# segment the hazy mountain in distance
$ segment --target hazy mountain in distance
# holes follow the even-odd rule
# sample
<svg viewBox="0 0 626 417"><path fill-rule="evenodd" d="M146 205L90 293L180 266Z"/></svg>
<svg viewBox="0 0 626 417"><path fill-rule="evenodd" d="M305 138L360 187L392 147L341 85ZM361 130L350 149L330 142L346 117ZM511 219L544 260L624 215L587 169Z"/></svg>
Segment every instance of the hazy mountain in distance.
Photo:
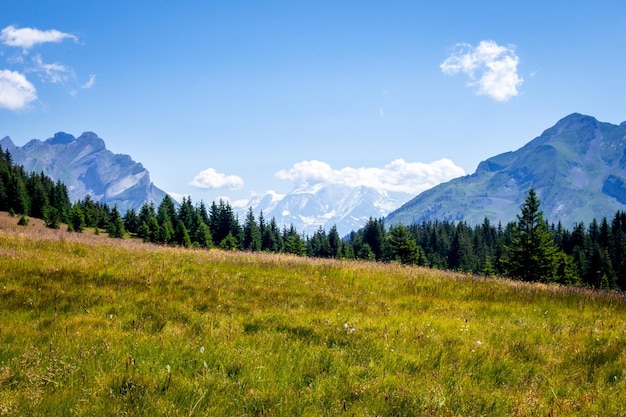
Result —
<svg viewBox="0 0 626 417"><path fill-rule="evenodd" d="M245 205L234 207L242 223L250 206L253 208L257 221L260 210L267 222L274 216L279 227L293 225L299 232L303 232L308 235L312 235L320 226L328 232L335 225L340 235L344 236L353 230L357 230L364 226L369 218L382 218L407 199L407 194L397 196L365 186L357 186L353 187L342 184L303 184L287 194L279 194L271 191L253 198Z"/></svg>

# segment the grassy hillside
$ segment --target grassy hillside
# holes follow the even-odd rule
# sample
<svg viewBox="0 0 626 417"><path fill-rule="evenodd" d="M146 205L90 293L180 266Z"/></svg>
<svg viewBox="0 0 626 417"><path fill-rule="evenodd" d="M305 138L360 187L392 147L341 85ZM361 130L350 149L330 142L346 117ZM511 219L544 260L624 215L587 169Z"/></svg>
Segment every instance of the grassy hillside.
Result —
<svg viewBox="0 0 626 417"><path fill-rule="evenodd" d="M85 234L43 230L39 224L17 228L17 218L0 217L0 415L278 415L464 416L491 415L623 415L626 396L626 305L623 295L469 277L422 269L370 263L315 260L286 256L167 248Z"/></svg>

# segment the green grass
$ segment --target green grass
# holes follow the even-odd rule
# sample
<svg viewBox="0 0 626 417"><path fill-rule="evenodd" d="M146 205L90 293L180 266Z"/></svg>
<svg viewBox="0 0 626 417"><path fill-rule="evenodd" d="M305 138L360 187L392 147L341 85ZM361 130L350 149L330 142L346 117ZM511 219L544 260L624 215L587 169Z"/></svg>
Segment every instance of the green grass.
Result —
<svg viewBox="0 0 626 417"><path fill-rule="evenodd" d="M59 233L49 238L0 231L0 415L237 415L241 416L348 415L368 416L623 415L626 396L626 307L623 295L471 277L396 265L316 260L276 255L175 249L108 239L81 241Z"/></svg>

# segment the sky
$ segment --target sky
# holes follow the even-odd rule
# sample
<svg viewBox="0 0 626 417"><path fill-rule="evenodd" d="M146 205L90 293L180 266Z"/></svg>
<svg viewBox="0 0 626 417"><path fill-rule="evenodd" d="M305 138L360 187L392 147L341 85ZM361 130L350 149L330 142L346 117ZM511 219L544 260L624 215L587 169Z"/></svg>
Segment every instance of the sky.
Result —
<svg viewBox="0 0 626 417"><path fill-rule="evenodd" d="M519 148L571 113L579 112L616 125L626 120L626 3L622 1L438 1L161 1L4 0L0 5L0 137L9 136L20 147L32 139L46 139L61 131L77 136L86 131L95 132L113 153L127 154L147 168L155 185L177 197L190 196L194 202L228 198L234 203L271 190L284 194L303 183L342 183L371 185L385 191L405 193L406 200L443 181L474 172L481 160Z"/></svg>

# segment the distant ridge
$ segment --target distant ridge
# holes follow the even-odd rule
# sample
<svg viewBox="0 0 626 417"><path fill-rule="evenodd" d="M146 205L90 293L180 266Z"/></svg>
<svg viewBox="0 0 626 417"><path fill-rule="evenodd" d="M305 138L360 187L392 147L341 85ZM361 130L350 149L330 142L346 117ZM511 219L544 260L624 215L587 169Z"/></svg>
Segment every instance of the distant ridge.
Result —
<svg viewBox="0 0 626 417"><path fill-rule="evenodd" d="M21 147L16 146L8 136L0 140L0 146L11 153L15 164L23 165L26 171L43 172L54 180L59 180L67 186L72 201L83 200L88 194L96 201L117 207L123 213L132 208L137 210L145 203L153 202L158 205L166 194L151 182L149 173L141 164L133 161L129 155L115 154L106 149L105 142L93 132L85 132L77 138L65 132L58 132L51 138L44 141L33 139Z"/></svg>
<svg viewBox="0 0 626 417"><path fill-rule="evenodd" d="M449 181L423 192L387 216L386 224L410 224L425 221L464 221L471 225L481 224L486 217L492 222L505 224L515 219L530 187L534 187L540 200L545 219L552 223L560 222L567 228L579 222L589 223L594 219L611 218L619 210L626 210L626 121L618 125L600 122L591 116L574 113L562 119L517 151L500 154L480 163L474 174Z"/></svg>

